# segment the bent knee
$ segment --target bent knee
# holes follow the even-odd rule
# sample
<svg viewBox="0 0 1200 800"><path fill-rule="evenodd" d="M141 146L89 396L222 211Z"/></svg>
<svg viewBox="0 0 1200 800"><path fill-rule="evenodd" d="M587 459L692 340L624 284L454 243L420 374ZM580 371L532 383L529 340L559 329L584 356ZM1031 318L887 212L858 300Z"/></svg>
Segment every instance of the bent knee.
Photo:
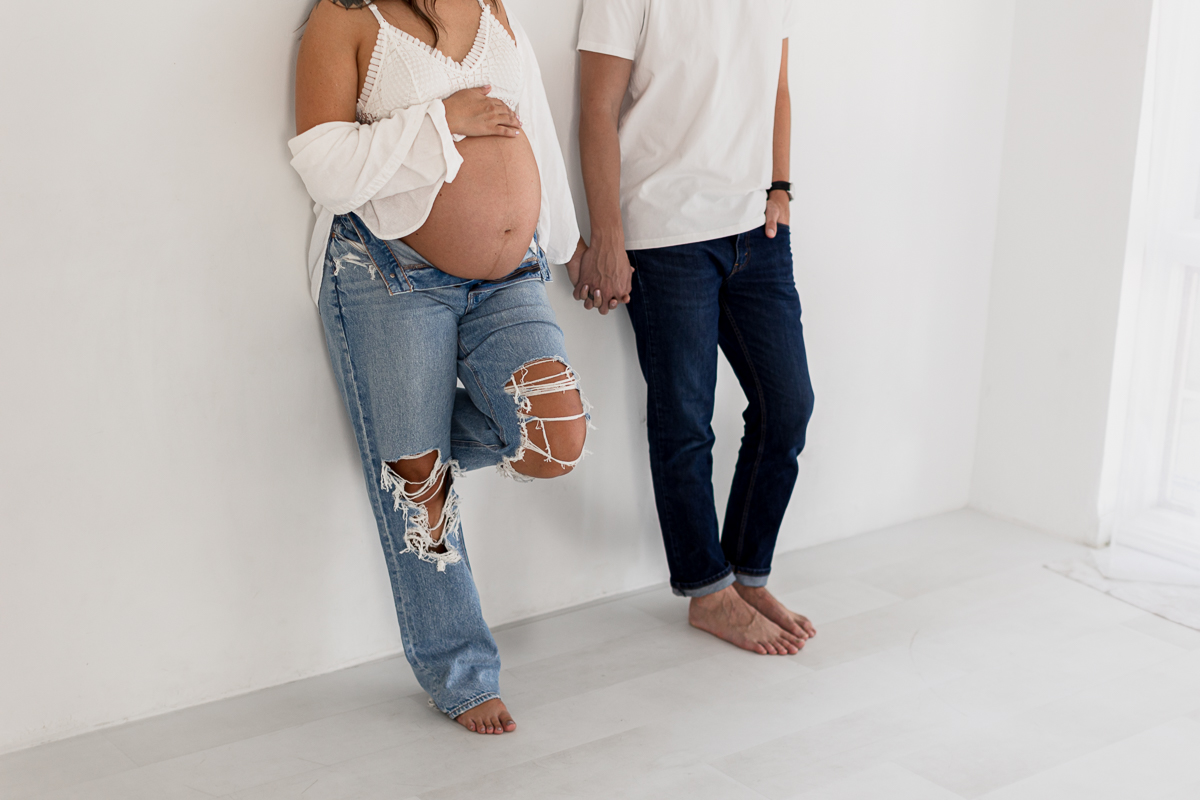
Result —
<svg viewBox="0 0 1200 800"><path fill-rule="evenodd" d="M552 478L570 473L583 454L588 422L576 375L566 363L554 357L526 363L513 374L505 389L515 399L521 426L521 455L506 462L506 467L526 477L539 478Z"/></svg>
<svg viewBox="0 0 1200 800"><path fill-rule="evenodd" d="M585 418L580 418L558 422L548 426L547 438L549 446L548 450L553 454L555 461L540 463L545 466L544 474L536 477L557 477L571 472L583 456L587 432L587 422Z"/></svg>
<svg viewBox="0 0 1200 800"><path fill-rule="evenodd" d="M515 471L527 477L538 479L548 479L562 476L571 473L584 454L587 425L585 418L549 422L548 424L536 417L531 417L526 424L531 428L521 457L509 462Z"/></svg>

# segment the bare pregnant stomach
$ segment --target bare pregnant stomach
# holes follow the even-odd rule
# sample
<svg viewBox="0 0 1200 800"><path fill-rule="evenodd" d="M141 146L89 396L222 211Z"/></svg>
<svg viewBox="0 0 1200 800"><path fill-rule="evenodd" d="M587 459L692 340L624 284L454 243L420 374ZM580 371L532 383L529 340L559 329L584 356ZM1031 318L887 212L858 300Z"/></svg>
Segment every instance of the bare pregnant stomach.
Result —
<svg viewBox="0 0 1200 800"><path fill-rule="evenodd" d="M515 137L469 137L456 144L464 161L454 181L443 185L425 222L417 231L403 238L404 242L443 272L467 279L498 279L515 270L523 259L532 241L540 211L541 189L539 173L535 158L526 135Z"/></svg>

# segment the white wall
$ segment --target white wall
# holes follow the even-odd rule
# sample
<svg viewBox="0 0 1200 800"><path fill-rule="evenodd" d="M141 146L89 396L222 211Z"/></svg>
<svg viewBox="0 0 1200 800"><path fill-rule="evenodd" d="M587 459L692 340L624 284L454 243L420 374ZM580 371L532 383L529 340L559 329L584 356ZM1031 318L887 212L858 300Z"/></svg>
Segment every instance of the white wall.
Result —
<svg viewBox="0 0 1200 800"><path fill-rule="evenodd" d="M0 249L7 301L0 322L0 684L0 751L332 669L397 650L397 628L353 442L332 380L303 268L310 206L284 155L290 123L291 65L306 0L90 3L69 1L8 7L0 36ZM798 491L780 544L791 548L961 506L967 501L1005 104L1011 0L804 1L805 31L793 44L795 243L818 404ZM561 279L551 292L596 412L591 458L575 475L553 483L516 487L486 473L464 479L466 532L489 621L502 622L666 580L644 448L643 393L626 320L576 311ZM573 169L576 0L509 0L533 36ZM741 398L727 371L720 386L717 461L721 489L732 468Z"/></svg>
<svg viewBox="0 0 1200 800"><path fill-rule="evenodd" d="M817 406L798 486L781 540L784 547L801 546L963 506L967 499L974 448L988 278L992 257L1007 83L1013 2L937 0L916 2L803 0L805 32L791 43L794 126L792 181L800 187L793 208L793 237Z"/></svg>
<svg viewBox="0 0 1200 800"><path fill-rule="evenodd" d="M971 494L972 506L1077 540L1099 543L1099 495L1122 277L1124 267L1152 0L1017 0L994 273L992 280L977 457Z"/></svg>

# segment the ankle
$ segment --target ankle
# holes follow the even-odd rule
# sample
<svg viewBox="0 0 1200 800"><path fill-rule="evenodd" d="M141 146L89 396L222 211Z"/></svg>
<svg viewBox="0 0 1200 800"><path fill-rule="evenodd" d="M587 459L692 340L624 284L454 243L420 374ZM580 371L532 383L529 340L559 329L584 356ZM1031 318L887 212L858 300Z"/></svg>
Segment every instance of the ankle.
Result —
<svg viewBox="0 0 1200 800"><path fill-rule="evenodd" d="M717 607L722 605L730 600L740 600L738 594L734 591L733 586L727 586L715 592L700 596L690 598L690 605L694 608L704 609Z"/></svg>

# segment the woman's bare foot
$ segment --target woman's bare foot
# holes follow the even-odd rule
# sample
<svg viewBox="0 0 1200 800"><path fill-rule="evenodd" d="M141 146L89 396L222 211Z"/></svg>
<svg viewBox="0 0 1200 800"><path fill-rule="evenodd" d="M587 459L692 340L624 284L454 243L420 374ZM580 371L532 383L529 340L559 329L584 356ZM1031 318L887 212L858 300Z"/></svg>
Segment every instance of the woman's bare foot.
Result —
<svg viewBox="0 0 1200 800"><path fill-rule="evenodd" d="M689 609L689 624L744 649L761 654L789 655L798 653L803 641L787 632L745 602L731 586L702 597L691 598Z"/></svg>
<svg viewBox="0 0 1200 800"><path fill-rule="evenodd" d="M767 618L796 637L804 641L815 636L817 632L811 621L802 615L791 611L782 604L764 587L748 587L736 582L733 587L741 598Z"/></svg>
<svg viewBox="0 0 1200 800"><path fill-rule="evenodd" d="M498 699L491 699L464 712L455 718L457 722L473 732L484 734L499 734L516 731L516 724L510 716L504 703Z"/></svg>

